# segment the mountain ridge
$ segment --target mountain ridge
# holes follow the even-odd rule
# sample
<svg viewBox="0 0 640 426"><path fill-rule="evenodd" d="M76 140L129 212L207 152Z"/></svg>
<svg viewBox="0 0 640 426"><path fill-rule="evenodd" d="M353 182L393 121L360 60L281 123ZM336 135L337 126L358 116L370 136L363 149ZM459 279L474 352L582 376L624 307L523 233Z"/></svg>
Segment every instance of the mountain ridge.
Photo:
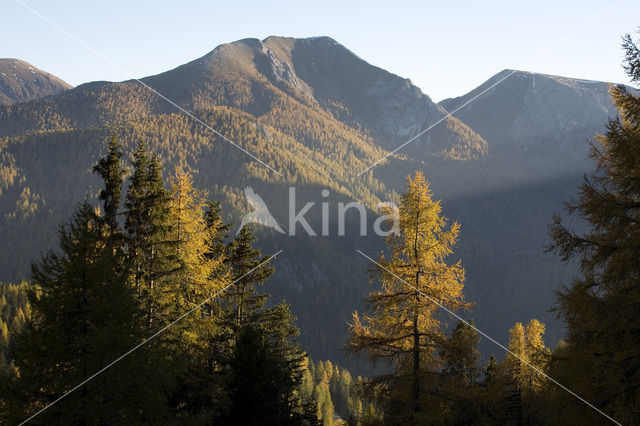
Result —
<svg viewBox="0 0 640 426"><path fill-rule="evenodd" d="M38 68L23 60L14 58L0 58L0 106L29 101L51 95L55 95L72 88L72 86L55 76Z"/></svg>
<svg viewBox="0 0 640 426"><path fill-rule="evenodd" d="M363 60L337 41L325 36L299 39L275 36L269 36L263 40L248 38L221 45L202 57L168 71L141 80L173 100L184 100L184 93L190 93L194 88L188 83L176 83L176 75L189 74L206 85L206 77L215 75L218 81L233 87L240 75L246 85L259 85L261 77L299 102L313 102L336 118L352 127L365 129L382 149L393 148L439 120L445 119L447 125L435 130L432 138L425 138L427 144L433 146L432 151L448 152L459 158L478 158L486 154L486 143L463 123L452 117L446 118L446 111L435 103L408 80L388 72ZM264 113L264 108L245 104L231 96L227 96L226 104L257 115ZM320 66L312 59L320 55L325 59ZM413 103L406 106L406 98L413 98ZM447 146L448 141L460 145L455 147ZM341 77L338 82L330 79L337 75ZM350 73L344 72L341 68L351 69Z"/></svg>
<svg viewBox="0 0 640 426"><path fill-rule="evenodd" d="M314 201L317 208L306 215L313 229L320 230L320 191L329 189L331 203L359 200L373 218L377 202L397 199L397 194L404 191L405 177L419 169L427 176L436 199L442 199L445 216L463 225L457 254L468 272L467 295L478 305L473 314L480 328L505 342L507 329L515 322L535 316L547 323L549 340L558 341L563 328L547 310L559 282L570 279L573 270L542 250L546 242L546 225L591 166L586 160L587 132L603 128L610 111L599 104L607 93L580 98L573 87L541 79L554 96L544 98L545 91L532 91L530 78L507 80L479 99L476 108L464 109L448 120L445 105L437 105L408 80L374 67L331 38L299 39L271 36L263 40L249 39L221 45L202 57L168 71L140 79L283 174L279 177L164 101L136 81L88 83L54 96L0 108L0 238L13 249L0 260L0 279L13 280L28 274L28 262L44 249L54 245L56 226L69 216L76 202L85 199L96 201L99 180L90 172L111 132L124 142L127 157L139 140L144 138L170 172L173 165L185 163L195 171L195 186L209 191L211 199L222 201L228 220L238 221L248 209L242 190L249 185L264 199L279 224L287 224L288 187L296 187L297 207ZM299 320L303 343L315 358L344 359L338 349L344 342L347 322L370 288L366 280L366 263L356 256L356 248L373 256L383 248L383 239L358 235L290 238L258 229L264 253L286 250L268 289L276 299L286 298ZM558 132L553 114L528 115L525 110L557 98L558 108L569 99L568 119L577 125ZM444 121L360 177L358 173L431 124L435 119ZM537 126L552 129L545 140L528 139ZM352 216L346 231L357 229L357 216ZM567 142L574 150L558 149ZM526 118L536 118L540 122L526 123ZM585 119L583 109L593 112Z"/></svg>
<svg viewBox="0 0 640 426"><path fill-rule="evenodd" d="M479 86L462 96L442 100L439 104L449 111L455 111L452 115L459 118L486 139L491 141L490 146L494 154L502 149L508 151L514 149L524 152L530 152L540 149L561 149L572 155L576 159L581 158L586 160L588 145L583 142L593 137L596 131L602 128L602 117L614 117L617 113L610 100L609 87L612 83L517 70L506 69L492 76ZM555 148L548 146L552 140L556 144ZM536 123L545 123L538 127Z"/></svg>

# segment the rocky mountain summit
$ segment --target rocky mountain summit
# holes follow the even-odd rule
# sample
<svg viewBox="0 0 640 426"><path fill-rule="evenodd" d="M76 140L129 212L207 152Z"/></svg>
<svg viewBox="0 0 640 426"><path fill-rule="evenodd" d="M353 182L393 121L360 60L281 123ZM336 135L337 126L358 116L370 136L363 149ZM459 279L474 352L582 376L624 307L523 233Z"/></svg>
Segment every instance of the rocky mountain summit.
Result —
<svg viewBox="0 0 640 426"><path fill-rule="evenodd" d="M457 118L446 116L447 112L410 81L368 63L330 37L316 37L300 39L272 36L263 40L245 39L219 46L203 57L167 72L143 80L171 98L191 104L194 89L199 97L207 93L226 104L256 115L266 114L276 103L278 97L284 95L304 104L311 105L329 113L337 120L365 132L383 149L391 149L438 121L444 121L429 136L425 136L419 148L409 147L407 151L420 156L425 152L437 153L462 159L479 158L486 154L486 142ZM249 102L244 95L233 90L240 83L257 95ZM221 86L228 87L220 97Z"/></svg>

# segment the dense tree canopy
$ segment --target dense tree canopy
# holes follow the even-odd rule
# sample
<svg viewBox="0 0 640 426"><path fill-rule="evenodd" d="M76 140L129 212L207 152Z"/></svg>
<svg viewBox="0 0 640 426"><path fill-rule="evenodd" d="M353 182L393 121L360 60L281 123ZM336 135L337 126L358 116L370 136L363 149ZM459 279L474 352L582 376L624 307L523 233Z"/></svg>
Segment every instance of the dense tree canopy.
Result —
<svg viewBox="0 0 640 426"><path fill-rule="evenodd" d="M576 233L565 227L560 218L556 217L551 229L555 250L565 259L578 258L582 273L572 284L559 292L558 311L569 327L566 345L559 352L557 370L572 389L616 420L625 424L637 424L640 420L640 357L638 350L640 339L640 324L637 319L640 315L640 250L638 246L640 239L640 97L623 86L611 87L611 93L620 115L609 121L606 133L597 136L598 145L592 145L592 156L598 166L598 172L583 182L578 201L568 204L568 211L584 219L590 228L584 233ZM631 80L636 84L640 83L640 49L628 34L623 40L626 54L625 68ZM580 403L567 398L568 410L580 411ZM599 413L592 412L595 421Z"/></svg>
<svg viewBox="0 0 640 426"><path fill-rule="evenodd" d="M287 304L265 307L267 296L258 294L257 289L273 272L259 252L250 247L254 238L248 228L228 242L227 227L221 220L218 204L207 202L203 193L193 188L191 173L177 167L166 189L160 164L141 142L135 152L125 202L121 205L124 170L120 143L113 137L108 144L108 153L94 168L105 184L100 193L102 209L81 203L69 223L60 229L59 250L49 252L33 266L33 285L2 288L0 333L2 378L1 419L17 423L33 415L35 424L152 424L177 422L222 423L250 413L259 424L314 424L316 411L299 397L305 355L294 340L298 332ZM265 398L264 411L253 412L254 402ZM221 292L235 284L239 285L227 294Z"/></svg>

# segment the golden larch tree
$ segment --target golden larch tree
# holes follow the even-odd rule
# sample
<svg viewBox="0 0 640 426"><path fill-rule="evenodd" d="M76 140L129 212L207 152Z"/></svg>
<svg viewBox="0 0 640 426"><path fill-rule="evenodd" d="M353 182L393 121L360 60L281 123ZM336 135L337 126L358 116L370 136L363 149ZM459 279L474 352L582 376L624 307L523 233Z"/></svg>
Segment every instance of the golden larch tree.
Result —
<svg viewBox="0 0 640 426"><path fill-rule="evenodd" d="M368 300L368 312L362 315L357 312L353 313L349 349L354 352L366 352L372 361L387 360L397 369L393 375L379 378L391 378L394 383L391 387L404 394L397 397L405 407L399 407L399 412L410 413L408 421L417 421L424 403L428 384L441 367L438 350L446 344L445 328L446 324L441 317L440 305L451 311L456 311L471 306L464 301L463 292L465 272L460 262L448 263L459 234L460 226L455 222L447 229L447 219L441 215L441 205L439 201L434 201L429 186L422 173L418 172L407 180L407 191L401 198L399 209L399 234L387 236L387 245L390 251L389 257L381 255L373 270L372 279L380 282L381 289L370 293Z"/></svg>

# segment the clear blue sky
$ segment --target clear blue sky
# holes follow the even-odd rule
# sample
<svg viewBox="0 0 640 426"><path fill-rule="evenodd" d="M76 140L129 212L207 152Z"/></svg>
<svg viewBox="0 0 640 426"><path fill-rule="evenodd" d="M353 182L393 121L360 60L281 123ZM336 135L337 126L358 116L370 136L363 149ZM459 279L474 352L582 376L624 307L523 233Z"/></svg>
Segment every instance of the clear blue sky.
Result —
<svg viewBox="0 0 640 426"><path fill-rule="evenodd" d="M0 5L0 57L14 57L23 59L75 85L94 80L121 80L159 73L204 55L219 44L247 37L265 38L270 35L302 37L321 35L331 36L367 61L411 80L435 100L462 95L502 69L511 68L597 80L628 82L621 68L620 35L637 30L640 25L640 0L627 0L552 49L548 48L616 1L589 0L483 1L335 1L319 0L307 3L300 1L216 1L78 0L70 1L22 0L128 71L125 73L87 50L13 0L3 0Z"/></svg>

